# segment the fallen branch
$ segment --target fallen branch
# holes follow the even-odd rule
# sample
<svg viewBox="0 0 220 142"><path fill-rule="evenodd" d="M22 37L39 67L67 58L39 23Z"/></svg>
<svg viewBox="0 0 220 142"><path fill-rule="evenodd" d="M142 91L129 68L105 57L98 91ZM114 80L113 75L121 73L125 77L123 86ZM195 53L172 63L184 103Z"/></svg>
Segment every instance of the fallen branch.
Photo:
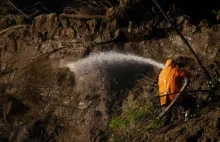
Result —
<svg viewBox="0 0 220 142"><path fill-rule="evenodd" d="M0 35L8 31L13 29L22 28L30 25L16 25L18 26L14 26L1 31L0 30Z"/></svg>
<svg viewBox="0 0 220 142"><path fill-rule="evenodd" d="M183 41L187 46L190 51L194 56L195 59L204 72L205 76L208 80L209 82L211 79L211 77L209 73L198 58L196 54L186 39L182 34L172 22L171 22L166 14L160 5L157 1L158 0L152 0L159 9L165 18L171 25Z"/></svg>
<svg viewBox="0 0 220 142"><path fill-rule="evenodd" d="M103 19L107 17L106 15L80 15L66 14L63 14L59 15L59 17L64 18L79 19Z"/></svg>

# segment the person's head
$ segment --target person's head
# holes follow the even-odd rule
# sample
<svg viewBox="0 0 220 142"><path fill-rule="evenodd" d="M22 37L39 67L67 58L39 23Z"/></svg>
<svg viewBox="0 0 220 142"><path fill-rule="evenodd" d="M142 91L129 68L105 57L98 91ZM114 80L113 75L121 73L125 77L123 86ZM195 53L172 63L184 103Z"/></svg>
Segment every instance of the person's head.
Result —
<svg viewBox="0 0 220 142"><path fill-rule="evenodd" d="M172 66L176 66L177 65L176 61L172 59L168 59L165 64L165 67Z"/></svg>

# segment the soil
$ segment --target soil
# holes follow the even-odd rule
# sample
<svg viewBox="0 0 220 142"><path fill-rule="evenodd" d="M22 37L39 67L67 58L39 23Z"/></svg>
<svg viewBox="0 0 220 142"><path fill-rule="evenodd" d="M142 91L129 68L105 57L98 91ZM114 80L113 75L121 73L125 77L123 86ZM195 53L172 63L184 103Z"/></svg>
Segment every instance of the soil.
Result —
<svg viewBox="0 0 220 142"><path fill-rule="evenodd" d="M113 51L126 54L128 53L155 60L164 64L167 58L176 58L184 68L191 71L193 75L188 90L192 95L196 97L200 112L197 115L186 122L174 122L166 126L155 129L147 130L137 133L131 137L124 137L122 134L123 141L216 141L220 141L220 111L219 94L220 40L220 25L216 24L211 26L201 22L199 25L193 25L187 16L179 16L174 19L176 24L184 35L211 76L211 83L206 79L202 70L186 46L169 24L160 16L152 14L152 18L142 21L131 21L125 24L120 22L117 18L103 19L74 19L64 18L55 13L38 15L29 26L10 30L0 35L0 95L0 141L66 141L89 142L108 141L111 133L108 126L115 111L126 103L129 99L137 103L148 96L156 96L157 86L157 78L160 70L156 69L150 74L144 74L141 79L136 80L127 86L124 85L123 79L129 79L135 76L123 77L119 78L123 80L121 84L110 77L114 75L114 70L106 70L102 71L100 76L94 76L89 72L83 76L79 82L76 81L76 76L67 68L60 68L60 64L61 60L74 61L85 58L94 53ZM122 70L126 73L136 69L122 66ZM158 109L158 98L153 103L154 110ZM143 84L142 79L146 82Z"/></svg>

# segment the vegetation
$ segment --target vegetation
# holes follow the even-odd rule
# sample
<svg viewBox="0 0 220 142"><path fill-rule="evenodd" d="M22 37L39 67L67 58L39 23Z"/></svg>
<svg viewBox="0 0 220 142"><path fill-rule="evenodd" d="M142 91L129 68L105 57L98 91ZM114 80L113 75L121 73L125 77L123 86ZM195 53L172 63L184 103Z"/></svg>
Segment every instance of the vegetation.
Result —
<svg viewBox="0 0 220 142"><path fill-rule="evenodd" d="M136 135L141 132L139 131L146 132L149 123L153 123L152 128L157 128L163 124L164 120L162 119L158 120L156 115L153 110L155 110L155 108L152 103L151 99L147 99L140 102L133 101L131 100L126 102L123 107L122 109L122 113L119 115L114 115L109 125L109 127L111 131L111 135L110 140L111 142L123 140L126 139L128 139L134 135L138 136Z"/></svg>
<svg viewBox="0 0 220 142"><path fill-rule="evenodd" d="M216 19L219 20L220 20L220 10L216 11L217 10L213 10L212 13L216 15Z"/></svg>

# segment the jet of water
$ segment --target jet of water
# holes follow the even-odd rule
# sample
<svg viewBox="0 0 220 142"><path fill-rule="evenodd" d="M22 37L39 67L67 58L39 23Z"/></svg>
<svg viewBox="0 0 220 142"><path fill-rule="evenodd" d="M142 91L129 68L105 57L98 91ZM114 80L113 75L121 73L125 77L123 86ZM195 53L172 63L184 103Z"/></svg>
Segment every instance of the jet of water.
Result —
<svg viewBox="0 0 220 142"><path fill-rule="evenodd" d="M105 66L113 66L117 64L122 64L120 65L127 64L136 64L138 65L143 64L147 64L152 65L160 69L162 69L165 67L164 64L157 62L151 59L131 54L125 54L114 52L103 52L99 53L95 53L85 58L80 59L76 61L71 62L65 61L61 61L60 63L60 67L66 67L70 69L73 72L77 74L79 72L83 71L84 73L94 71L98 68L105 68Z"/></svg>

